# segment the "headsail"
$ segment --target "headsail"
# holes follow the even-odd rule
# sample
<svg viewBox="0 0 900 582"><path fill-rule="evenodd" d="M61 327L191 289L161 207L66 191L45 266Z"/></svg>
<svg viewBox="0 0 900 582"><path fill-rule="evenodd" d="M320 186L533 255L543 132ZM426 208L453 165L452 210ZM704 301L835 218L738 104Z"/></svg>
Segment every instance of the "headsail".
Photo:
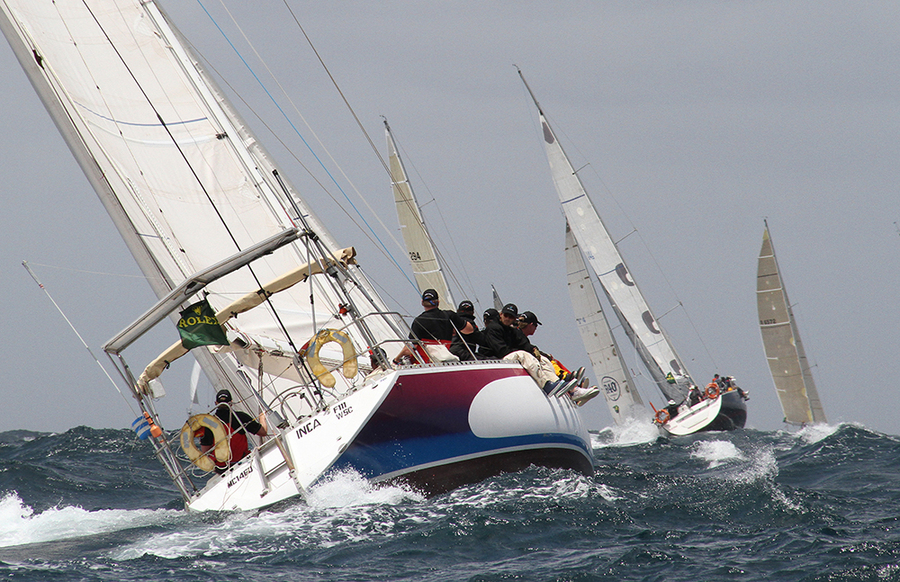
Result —
<svg viewBox="0 0 900 582"><path fill-rule="evenodd" d="M766 222L758 263L757 299L760 329L766 356L784 414L785 423L804 424L816 422L827 422L811 372L788 297L780 273L768 227Z"/></svg>
<svg viewBox="0 0 900 582"><path fill-rule="evenodd" d="M603 392L612 417L617 424L643 410L643 403L625 364L595 290L591 281L591 275L584 262L581 251L567 222L566 229L566 261L568 288L575 315L576 323L599 386Z"/></svg>
<svg viewBox="0 0 900 582"><path fill-rule="evenodd" d="M387 121L385 119L385 132L389 154L391 178L397 213L404 241L413 270L417 286L420 293L429 288L436 290L445 309L455 308L456 304L450 292L440 261L429 234L400 156Z"/></svg>
<svg viewBox="0 0 900 582"><path fill-rule="evenodd" d="M631 338L655 382L666 396L679 402L684 399L693 381L653 314L631 275L617 247L588 196L579 178L546 119L537 101L531 94L538 111L554 184L565 216L577 241L595 274L615 307L633 331Z"/></svg>
<svg viewBox="0 0 900 582"><path fill-rule="evenodd" d="M313 232L328 253L340 247L292 188L278 174L273 163L154 1L114 0L108 2L4 0L0 4L0 23L15 53L158 297L164 297L191 275L284 230L300 227ZM271 298L265 307L249 311L228 325L245 336L270 344L299 347L324 326L341 327L348 297L357 316L387 311L373 289L355 267L347 267L359 275L346 294L336 289L334 278L320 278ZM216 309L313 259L305 238L207 285L208 301ZM246 384L234 374L235 361L202 348L194 351L212 381L219 387L238 388ZM360 346L369 345L373 338L398 337L391 320L369 318L369 331L348 330Z"/></svg>

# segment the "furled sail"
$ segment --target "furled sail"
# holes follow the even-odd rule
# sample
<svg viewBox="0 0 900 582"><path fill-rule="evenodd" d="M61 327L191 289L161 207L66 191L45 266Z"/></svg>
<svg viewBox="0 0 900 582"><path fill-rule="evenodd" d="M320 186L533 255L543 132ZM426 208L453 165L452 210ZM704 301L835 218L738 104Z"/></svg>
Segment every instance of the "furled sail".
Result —
<svg viewBox="0 0 900 582"><path fill-rule="evenodd" d="M450 292L442 267L423 218L387 121L385 120L385 131L389 155L391 178L397 213L404 241L413 270L417 286L420 293L429 288L436 290L444 309L454 309L456 305Z"/></svg>
<svg viewBox="0 0 900 582"><path fill-rule="evenodd" d="M693 382L688 372L654 316L632 277L617 247L598 214L574 169L546 119L535 98L553 180L564 214L589 264L615 307L633 332L629 335L654 380L666 397L681 402Z"/></svg>
<svg viewBox="0 0 900 582"><path fill-rule="evenodd" d="M591 277L571 229L567 222L566 229L566 263L568 287L577 325L586 351L597 379L597 384L602 390L611 414L616 424L622 424L627 418L636 416L639 411L643 410L643 403L625 364L595 290L591 281Z"/></svg>
<svg viewBox="0 0 900 582"><path fill-rule="evenodd" d="M163 297L188 277L283 230L301 226L312 233L206 286L205 294L216 311L315 258L309 251L310 239L317 240L329 254L341 248L288 183L277 172L275 165L154 1L122 0L0 0L0 26L33 84L158 297ZM371 315L388 311L356 266L345 267L356 275L351 283L334 276L310 278L308 282L267 298L266 303L227 323L232 330L261 341L298 348L323 327L342 327L350 322L346 312L365 318L366 330L354 325L347 329L359 347L399 335L392 318ZM212 382L221 388L244 385L235 374L236 360L203 347L193 350ZM261 370L277 376L277 370Z"/></svg>
<svg viewBox="0 0 900 582"><path fill-rule="evenodd" d="M757 299L760 329L767 360L784 414L785 422L791 424L823 423L827 422L811 372L788 297L781 276L767 224L766 224L758 262Z"/></svg>

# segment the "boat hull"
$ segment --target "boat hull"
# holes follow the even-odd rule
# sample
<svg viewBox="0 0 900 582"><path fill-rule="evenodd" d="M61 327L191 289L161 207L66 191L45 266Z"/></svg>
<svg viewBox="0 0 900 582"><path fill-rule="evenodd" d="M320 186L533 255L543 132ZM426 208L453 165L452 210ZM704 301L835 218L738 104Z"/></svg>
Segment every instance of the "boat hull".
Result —
<svg viewBox="0 0 900 582"><path fill-rule="evenodd" d="M593 460L588 432L574 404L566 397L549 399L519 365L498 363L450 366L420 367L402 370L392 390L335 465L337 469L352 469L374 482L404 482L429 495L437 494L502 473L517 471L532 465L575 470L587 475L593 473Z"/></svg>
<svg viewBox="0 0 900 582"><path fill-rule="evenodd" d="M699 432L736 430L744 427L747 414L746 402L738 390L730 390L713 399L702 401L661 426L661 431L670 436L683 436Z"/></svg>
<svg viewBox="0 0 900 582"><path fill-rule="evenodd" d="M302 495L331 469L355 471L373 482L403 482L428 495L434 495L505 472L518 471L532 465L576 470L588 476L594 471L589 434L575 406L568 397L547 397L520 365L500 363L409 367L373 379L340 401L267 440L222 475L213 475L202 489L192 495L186 504L191 511L256 509Z"/></svg>

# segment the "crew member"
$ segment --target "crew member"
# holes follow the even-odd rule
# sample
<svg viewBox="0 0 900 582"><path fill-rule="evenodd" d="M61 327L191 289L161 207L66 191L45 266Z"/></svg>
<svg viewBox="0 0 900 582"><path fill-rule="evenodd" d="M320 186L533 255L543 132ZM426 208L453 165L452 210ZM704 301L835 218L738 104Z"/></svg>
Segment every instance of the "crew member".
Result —
<svg viewBox="0 0 900 582"><path fill-rule="evenodd" d="M222 473L230 466L238 462L249 454L249 446L246 431L261 437L268 435L265 414L260 415L258 421L245 412L234 410L231 405L232 401L232 396L229 390L224 389L217 392L216 399L217 407L214 413L224 424L231 451L231 462L222 462L215 460L217 473ZM211 431L205 429L200 439L201 451L206 452L215 445L214 437Z"/></svg>

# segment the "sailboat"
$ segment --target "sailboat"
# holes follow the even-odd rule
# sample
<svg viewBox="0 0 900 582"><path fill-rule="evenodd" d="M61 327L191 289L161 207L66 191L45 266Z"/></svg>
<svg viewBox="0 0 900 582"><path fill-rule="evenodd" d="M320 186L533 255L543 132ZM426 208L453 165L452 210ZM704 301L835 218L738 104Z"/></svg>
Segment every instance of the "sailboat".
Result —
<svg viewBox="0 0 900 582"><path fill-rule="evenodd" d="M566 226L566 257L567 285L575 315L575 320L599 386L604 396L612 418L617 425L624 424L628 419L640 417L646 409L625 363L592 282L592 278L570 226L567 221Z"/></svg>
<svg viewBox="0 0 900 582"><path fill-rule="evenodd" d="M696 385L647 303L626 265L615 243L603 223L573 167L546 119L539 104L519 69L519 74L537 108L552 176L565 217L578 244L584 252L588 262L627 335L652 378L670 405L656 411L656 419L662 430L675 437L709 430L730 430L743 427L746 420L745 393L727 379L708 384L702 397L692 405L687 395Z"/></svg>
<svg viewBox="0 0 900 582"><path fill-rule="evenodd" d="M444 270L423 217L387 120L384 120L386 140L388 149L392 188L397 213L405 246L420 294L427 289L435 289L442 303L447 306L456 307L445 277Z"/></svg>
<svg viewBox="0 0 900 582"><path fill-rule="evenodd" d="M801 426L813 423L827 423L825 413L816 388L780 271L766 220L758 263L757 286L757 302L761 335L767 359L780 403L784 414L784 423Z"/></svg>
<svg viewBox="0 0 900 582"><path fill-rule="evenodd" d="M0 0L0 29L159 300L103 346L139 410L135 427L148 441L190 510L252 510L302 496L330 470L351 470L376 483L400 481L432 494L533 464L593 473L593 459L587 429L570 399L548 398L520 365L499 362L394 366L391 359L405 346L410 348L409 325L386 305L357 264L356 250L340 245L267 153L155 0L150 0ZM160 376L186 354L193 355L217 391L229 390L232 400L219 405L257 417L268 426L262 439L249 435L249 454L235 449L235 426L222 423L216 413L192 415L182 426L166 427L156 403L167 394ZM125 360L129 348L166 320L177 324L179 339L141 370Z"/></svg>

